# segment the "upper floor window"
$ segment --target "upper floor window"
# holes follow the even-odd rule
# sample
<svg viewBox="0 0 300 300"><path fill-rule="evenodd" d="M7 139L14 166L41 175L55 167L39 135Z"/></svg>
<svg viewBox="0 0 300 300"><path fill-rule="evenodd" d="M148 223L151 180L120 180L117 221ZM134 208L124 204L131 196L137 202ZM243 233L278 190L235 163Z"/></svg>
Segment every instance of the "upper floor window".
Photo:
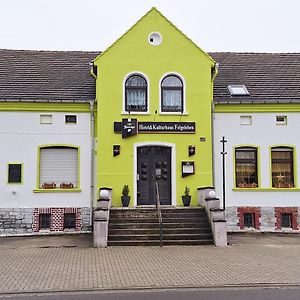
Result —
<svg viewBox="0 0 300 300"><path fill-rule="evenodd" d="M243 147L235 149L235 159L236 181L236 187L243 188L253 188L258 186L257 162L257 148L251 147Z"/></svg>
<svg viewBox="0 0 300 300"><path fill-rule="evenodd" d="M164 112L179 112L183 113L183 83L181 79L177 76L173 75L168 75L162 80L161 85L161 111Z"/></svg>
<svg viewBox="0 0 300 300"><path fill-rule="evenodd" d="M126 80L125 85L125 111L130 112L132 111L145 112L147 111L147 82L145 78L140 75L132 75Z"/></svg>
<svg viewBox="0 0 300 300"><path fill-rule="evenodd" d="M272 171L272 187L279 188L289 188L294 187L294 183L293 152L293 148L285 147L273 147L271 151Z"/></svg>

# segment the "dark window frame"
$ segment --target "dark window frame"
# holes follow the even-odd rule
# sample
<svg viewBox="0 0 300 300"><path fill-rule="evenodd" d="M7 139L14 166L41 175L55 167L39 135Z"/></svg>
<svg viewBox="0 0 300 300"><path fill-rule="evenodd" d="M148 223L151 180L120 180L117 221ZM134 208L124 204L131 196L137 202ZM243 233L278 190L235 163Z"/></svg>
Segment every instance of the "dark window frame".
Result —
<svg viewBox="0 0 300 300"><path fill-rule="evenodd" d="M281 228L292 228L292 213L281 213Z"/></svg>
<svg viewBox="0 0 300 300"><path fill-rule="evenodd" d="M76 229L76 213L64 213L64 229Z"/></svg>
<svg viewBox="0 0 300 300"><path fill-rule="evenodd" d="M173 74L170 74L166 76L161 80L160 88L161 90L161 112L170 112L183 113L184 109L184 98L183 100L184 94L184 84L182 79L178 76ZM180 109L173 109L169 107L167 108L165 108L164 103L164 99L163 95L164 91L179 91L177 90L181 91L181 105ZM169 77L176 77L181 82L181 86L163 86L163 81Z"/></svg>
<svg viewBox="0 0 300 300"><path fill-rule="evenodd" d="M71 115L65 115L65 123L68 124L77 124L77 115L73 115L73 114Z"/></svg>
<svg viewBox="0 0 300 300"><path fill-rule="evenodd" d="M23 164L21 163L8 163L8 183L11 184L18 183L18 184L22 183L22 172ZM11 173L15 170L12 170L11 166L19 166L19 171L18 169L19 174L17 174L18 180L13 180L15 179L11 177L15 175L15 174Z"/></svg>
<svg viewBox="0 0 300 300"><path fill-rule="evenodd" d="M50 230L51 226L51 214L49 213L43 213L39 214L39 229L42 230ZM49 224L48 225L48 226L45 225Z"/></svg>
<svg viewBox="0 0 300 300"><path fill-rule="evenodd" d="M148 83L145 77L139 74L132 74L126 79L125 84L125 111L128 112L147 112L148 110ZM127 93L128 90L144 91L145 93L145 103L141 108L137 107L131 108L128 106ZM128 81L133 77L138 77L144 80L145 84L144 86L131 86L127 85Z"/></svg>
<svg viewBox="0 0 300 300"><path fill-rule="evenodd" d="M271 167L272 187L275 188L293 188L295 184L294 163L294 148L290 147L279 146L277 147L272 147L271 150ZM283 181L285 181L284 179L285 175L281 175L282 172L278 172L280 173L279 175L275 175L275 174L279 173L274 171L273 164L280 164L284 165L285 164L289 164L291 169L291 181L289 182L284 182L281 184L276 182L279 181L279 176L282 176ZM277 152L285 152L290 154L290 158L273 158L273 154Z"/></svg>
<svg viewBox="0 0 300 300"><path fill-rule="evenodd" d="M235 148L235 184L237 188L257 188L258 186L258 148L254 147L250 147L244 146L246 147L239 147ZM237 179L239 178L238 171L238 167L239 163L240 165L245 164L250 164L254 166L254 171L255 169L254 175L251 176L251 179L250 177L246 178L245 177L243 182ZM237 158L237 152L246 152L254 153L254 158Z"/></svg>
<svg viewBox="0 0 300 300"><path fill-rule="evenodd" d="M255 226L255 213L249 212L248 213L246 212L243 217L244 217L244 227L250 228L254 228Z"/></svg>

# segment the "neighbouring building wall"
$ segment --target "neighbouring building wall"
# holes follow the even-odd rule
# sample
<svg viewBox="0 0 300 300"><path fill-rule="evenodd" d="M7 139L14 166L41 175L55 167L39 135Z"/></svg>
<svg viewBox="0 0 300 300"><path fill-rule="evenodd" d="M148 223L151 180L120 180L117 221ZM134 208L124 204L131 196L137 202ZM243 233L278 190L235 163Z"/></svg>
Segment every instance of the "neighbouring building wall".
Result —
<svg viewBox="0 0 300 300"><path fill-rule="evenodd" d="M278 112L252 113L229 113L214 113L214 153L215 185L217 194L222 196L222 146L220 142L223 135L226 139L226 201L227 221L228 231L248 230L244 225L244 213L252 214L254 217L253 227L249 230L272 231L299 231L298 223L299 197L300 188L298 180L300 140L297 137L297 133L300 126L299 112L291 113ZM290 188L276 188L272 187L271 155L271 147L280 146L292 147L294 152L293 160L294 168L294 186ZM246 146L252 146L257 148L257 158L258 186L253 188L241 188L236 186L235 179L235 147L243 147ZM290 228L282 228L281 223L281 218L282 214L290 214L291 222ZM286 124L279 124L276 120L277 115L286 117ZM240 119L246 116L251 117L251 123L247 125L240 124L245 122Z"/></svg>
<svg viewBox="0 0 300 300"><path fill-rule="evenodd" d="M90 184L91 175L90 158L91 148L90 125L90 113L58 112L35 112L1 111L0 116L0 134L1 138L0 159L0 189L1 193L0 202L0 235L30 233L39 231L39 226L33 226L37 221L42 209L48 209L51 217L50 231L63 231L62 225L64 213L76 213L76 231L88 230L89 225L91 199ZM39 147L46 145L51 146L66 145L78 148L78 186L73 189L65 189L57 187L56 189L43 189L39 183L39 155ZM22 179L20 183L8 183L8 164L22 164ZM66 123L65 115L76 115L76 123ZM45 119L41 121L41 115L48 115Z"/></svg>

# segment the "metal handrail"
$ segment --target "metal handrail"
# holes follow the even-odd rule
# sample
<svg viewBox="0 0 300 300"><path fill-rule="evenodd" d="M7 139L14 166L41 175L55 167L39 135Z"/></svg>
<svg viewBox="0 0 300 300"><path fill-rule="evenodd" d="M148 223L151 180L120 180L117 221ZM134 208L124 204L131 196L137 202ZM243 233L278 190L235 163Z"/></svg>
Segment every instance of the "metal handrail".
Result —
<svg viewBox="0 0 300 300"><path fill-rule="evenodd" d="M159 225L160 233L160 247L162 247L162 216L161 212L160 201L158 185L158 181L155 181L156 191L156 206L158 214Z"/></svg>

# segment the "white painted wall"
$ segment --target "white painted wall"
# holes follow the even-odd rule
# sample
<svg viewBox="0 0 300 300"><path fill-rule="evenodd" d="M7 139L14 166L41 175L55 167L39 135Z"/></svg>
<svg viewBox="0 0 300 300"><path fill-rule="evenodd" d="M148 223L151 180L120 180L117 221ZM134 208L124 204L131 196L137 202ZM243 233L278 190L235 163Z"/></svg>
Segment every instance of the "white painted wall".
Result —
<svg viewBox="0 0 300 300"><path fill-rule="evenodd" d="M214 149L215 185L218 197L222 198L222 159L221 155L222 147L220 141L224 135L227 141L226 146L227 155L226 158L226 206L300 206L300 191L247 191L233 191L234 185L234 147L240 145L255 145L259 146L260 156L261 188L271 188L270 148L269 147L273 145L294 145L296 152L296 160L294 163L295 168L294 172L299 174L295 178L299 177L300 167L300 130L300 113L214 113ZM247 116L252 115L252 125L240 125L240 116ZM287 125L276 125L276 116L287 115ZM300 189L299 182L295 181L295 186Z"/></svg>
<svg viewBox="0 0 300 300"><path fill-rule="evenodd" d="M90 207L90 149L91 145L90 136L90 113L59 113L61 112L49 113L53 115L52 124L40 124L40 112L0 112L0 200L0 208L7 208L55 207ZM80 147L80 184L81 192L34 193L33 191L37 186L37 169L38 145L44 144L72 144ZM23 163L23 184L7 184L8 162L18 162ZM77 124L65 124L65 114L77 114Z"/></svg>

